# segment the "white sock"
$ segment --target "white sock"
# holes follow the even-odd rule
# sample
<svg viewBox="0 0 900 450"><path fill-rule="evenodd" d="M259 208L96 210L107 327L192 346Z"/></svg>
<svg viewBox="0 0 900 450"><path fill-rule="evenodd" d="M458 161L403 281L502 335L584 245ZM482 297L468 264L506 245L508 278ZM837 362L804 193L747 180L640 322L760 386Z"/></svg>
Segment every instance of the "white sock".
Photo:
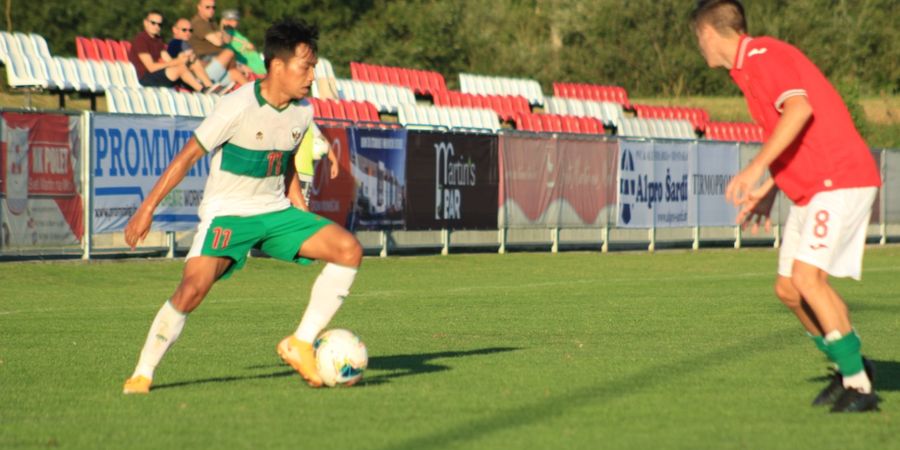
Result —
<svg viewBox="0 0 900 450"><path fill-rule="evenodd" d="M872 389L871 381L865 371L863 370L856 374L851 376L843 376L843 385L845 389L854 388L863 393L871 393Z"/></svg>
<svg viewBox="0 0 900 450"><path fill-rule="evenodd" d="M357 268L342 266L328 262L312 287L310 300L294 336L301 341L312 343L318 335L328 324L341 306L353 283L357 272Z"/></svg>
<svg viewBox="0 0 900 450"><path fill-rule="evenodd" d="M143 348L141 352L138 364L132 377L142 376L152 379L156 367L168 349L178 338L185 324L187 314L177 311L168 300L161 308L153 321Z"/></svg>

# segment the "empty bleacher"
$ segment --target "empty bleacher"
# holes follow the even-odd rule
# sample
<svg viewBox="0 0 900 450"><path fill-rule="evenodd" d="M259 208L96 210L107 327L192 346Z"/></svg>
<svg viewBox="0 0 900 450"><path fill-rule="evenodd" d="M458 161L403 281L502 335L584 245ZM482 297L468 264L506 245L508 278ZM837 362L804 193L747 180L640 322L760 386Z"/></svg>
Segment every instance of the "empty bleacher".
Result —
<svg viewBox="0 0 900 450"><path fill-rule="evenodd" d="M535 80L522 78L515 78L459 73L460 89L463 93L473 94L488 95L523 96L531 105L540 106L544 105L544 96L539 83Z"/></svg>
<svg viewBox="0 0 900 450"><path fill-rule="evenodd" d="M609 102L575 99L577 98L553 97L546 97L546 110L548 113L583 117L592 117L601 120L606 127L618 128L624 113L622 105L614 102Z"/></svg>
<svg viewBox="0 0 900 450"><path fill-rule="evenodd" d="M365 101L340 100L309 98L314 108L314 115L316 118L331 119L354 122L380 122L379 112L372 103Z"/></svg>
<svg viewBox="0 0 900 450"><path fill-rule="evenodd" d="M409 88L395 85L339 79L336 80L337 94L337 98L345 100L364 101L370 102L376 107L379 112L391 114L396 114L400 105L410 103L416 103L414 92Z"/></svg>
<svg viewBox="0 0 900 450"><path fill-rule="evenodd" d="M686 120L668 119L654 119L636 118L623 118L617 132L619 136L649 138L680 139L696 139L697 137L690 122Z"/></svg>
<svg viewBox="0 0 900 450"><path fill-rule="evenodd" d="M496 112L490 109L432 106L421 106L414 104L406 104L400 106L398 113L399 122L408 129L423 129L443 128L449 130L472 130L496 132L500 131L500 123Z"/></svg>
<svg viewBox="0 0 900 450"><path fill-rule="evenodd" d="M602 122L598 119L591 117L583 117L567 115L520 113L515 117L516 129L522 131L563 133L582 134L604 134L604 127Z"/></svg>
<svg viewBox="0 0 900 450"><path fill-rule="evenodd" d="M493 109L503 121L514 121L517 114L522 113L530 113L531 109L529 103L524 97L516 95L488 95L470 94L457 91L452 91L448 90L434 95L434 102L435 106L443 106L486 109Z"/></svg>
<svg viewBox="0 0 900 450"><path fill-rule="evenodd" d="M764 131L762 127L753 123L727 122L708 122L704 138L709 140L743 142L764 142Z"/></svg>
<svg viewBox="0 0 900 450"><path fill-rule="evenodd" d="M350 62L352 80L388 84L409 87L416 95L431 96L436 92L447 90L443 76L438 72L368 64L357 62Z"/></svg>
<svg viewBox="0 0 900 450"><path fill-rule="evenodd" d="M626 90L622 87L590 84L586 83L576 83L554 82L553 87L554 96L587 100L618 103L628 110L631 107Z"/></svg>
<svg viewBox="0 0 900 450"><path fill-rule="evenodd" d="M707 111L701 108L677 107L633 104L632 107L639 118L662 119L674 119L689 120L696 131L703 132L706 128L706 126L710 119Z"/></svg>

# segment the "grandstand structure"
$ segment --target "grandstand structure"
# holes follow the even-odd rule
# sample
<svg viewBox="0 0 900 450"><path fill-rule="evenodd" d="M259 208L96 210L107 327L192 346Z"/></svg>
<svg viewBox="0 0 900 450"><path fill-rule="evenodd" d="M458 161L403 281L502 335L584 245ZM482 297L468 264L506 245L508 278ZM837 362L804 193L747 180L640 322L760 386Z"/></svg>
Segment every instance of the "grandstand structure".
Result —
<svg viewBox="0 0 900 450"><path fill-rule="evenodd" d="M557 133L598 135L611 134L633 138L672 139L697 139L743 142L762 142L763 130L753 123L714 122L707 111L697 108L632 104L624 87L582 83L556 82L552 83L553 95L545 95L536 80L465 73L459 73L459 91L450 90L443 75L438 72L357 62L350 62L351 79L338 79L330 61L320 56L310 98L317 120L339 121L366 126L425 128L489 133L508 132ZM75 38L77 56L69 57L52 54L44 38L36 33L0 32L0 61L5 65L9 87L30 92L41 91L59 94L61 108L65 107L65 94L75 93L88 96L95 111L97 96L105 96L109 113L204 117L212 111L221 96L164 88L147 88L140 85L135 69L128 60L129 41L79 36Z"/></svg>

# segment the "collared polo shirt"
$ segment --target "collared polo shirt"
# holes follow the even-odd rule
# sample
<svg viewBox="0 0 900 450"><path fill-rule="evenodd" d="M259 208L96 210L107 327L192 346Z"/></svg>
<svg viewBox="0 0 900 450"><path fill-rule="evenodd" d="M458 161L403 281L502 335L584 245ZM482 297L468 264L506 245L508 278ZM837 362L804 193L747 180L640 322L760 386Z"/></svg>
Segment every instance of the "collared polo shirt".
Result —
<svg viewBox="0 0 900 450"><path fill-rule="evenodd" d="M770 37L756 37L742 36L730 74L743 93L753 119L763 127L766 139L771 135L781 115L785 101L792 96L805 96L812 107L813 115L808 125L797 138L769 167L778 187L796 204L805 206L817 192L851 187L881 186L880 173L869 148L854 126L849 112L839 94L816 66L798 49L786 43Z"/></svg>
<svg viewBox="0 0 900 450"><path fill-rule="evenodd" d="M203 197L198 213L202 219L224 215L247 216L279 211L292 206L285 194L284 174L293 158L295 152L312 121L313 108L307 100L295 100L280 110L269 104L261 94L261 80L257 80L222 98L211 113L196 129L194 133L199 144L211 154L209 174Z"/></svg>

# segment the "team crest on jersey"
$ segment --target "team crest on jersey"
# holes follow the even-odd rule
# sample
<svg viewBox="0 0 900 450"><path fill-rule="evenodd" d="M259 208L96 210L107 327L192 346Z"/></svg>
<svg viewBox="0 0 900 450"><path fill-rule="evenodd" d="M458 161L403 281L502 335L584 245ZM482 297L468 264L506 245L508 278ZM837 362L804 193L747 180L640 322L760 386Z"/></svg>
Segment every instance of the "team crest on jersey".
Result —
<svg viewBox="0 0 900 450"><path fill-rule="evenodd" d="M263 140L263 133L260 131L259 130L256 134L256 139L259 141Z"/></svg>
<svg viewBox="0 0 900 450"><path fill-rule="evenodd" d="M302 129L299 127L294 127L291 131L291 135L294 141L295 141L299 140L302 134Z"/></svg>

